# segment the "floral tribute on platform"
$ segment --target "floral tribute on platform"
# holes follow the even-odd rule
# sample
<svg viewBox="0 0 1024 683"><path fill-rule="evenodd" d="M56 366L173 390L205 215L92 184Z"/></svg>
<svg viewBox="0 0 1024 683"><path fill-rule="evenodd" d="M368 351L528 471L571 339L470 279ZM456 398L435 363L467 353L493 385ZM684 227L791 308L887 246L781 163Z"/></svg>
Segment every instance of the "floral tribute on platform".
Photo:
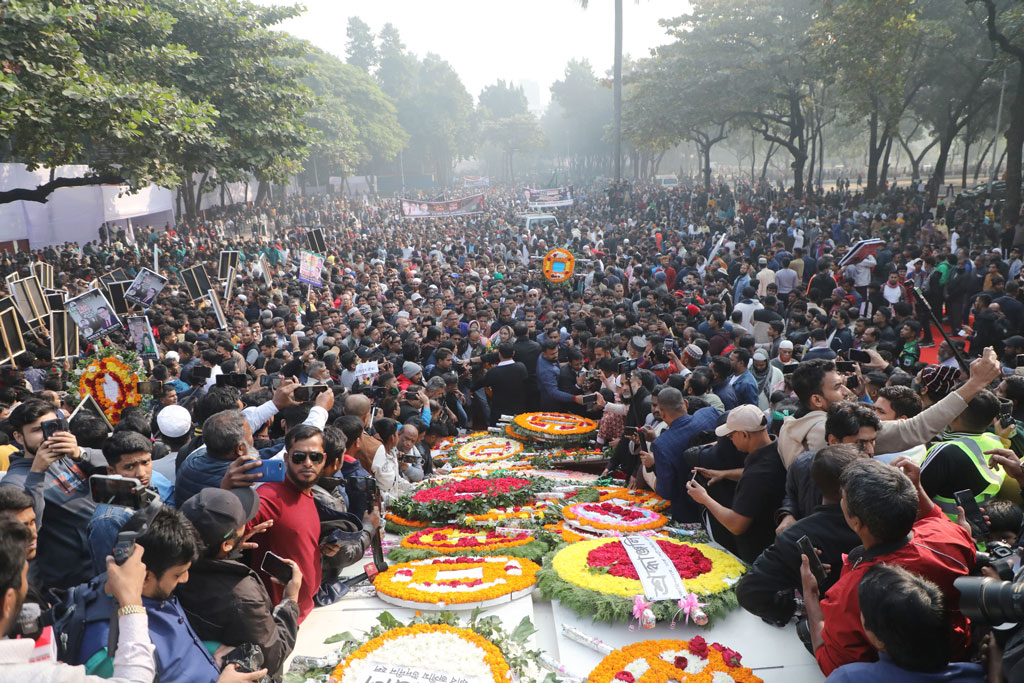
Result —
<svg viewBox="0 0 1024 683"><path fill-rule="evenodd" d="M551 444L560 444L580 442L588 440L597 431L598 425L596 421L571 414L561 413L537 412L517 415L508 426L509 432L518 438L533 441Z"/></svg>
<svg viewBox="0 0 1024 683"><path fill-rule="evenodd" d="M418 616L405 625L388 612L383 612L378 618L380 625L373 627L363 639L346 632L330 638L328 642L343 643L340 653L343 659L329 674L329 683L364 683L368 680L413 680L446 683L469 680L481 683L510 683L515 680L532 683L541 679L539 663L540 652L528 649L528 639L536 630L526 617L511 632L504 630L497 616L481 617L477 609L466 622L449 612ZM288 675L302 675L307 680L324 680L320 671L307 669L299 673L294 666Z"/></svg>
<svg viewBox="0 0 1024 683"><path fill-rule="evenodd" d="M634 608L638 598L642 600L645 590L639 574L619 538L582 540L560 547L544 558L544 567L538 576L538 585L546 598L558 600L582 616L592 616L595 621L628 622L634 617ZM654 541L683 581L686 590L700 600L702 613L708 619L702 625L738 606L733 585L746 570L741 562L729 554L706 545L661 538ZM684 607L683 600L656 600L647 605L657 621L674 621Z"/></svg>
<svg viewBox="0 0 1024 683"><path fill-rule="evenodd" d="M666 683L673 680L682 683L763 683L751 669L741 666L741 654L718 643L708 644L703 637L696 636L688 640L650 640L632 644L616 650L605 656L587 678L588 683Z"/></svg>
<svg viewBox="0 0 1024 683"><path fill-rule="evenodd" d="M389 511L385 513L386 531L392 533L399 535L404 535L429 527L429 522L406 519Z"/></svg>
<svg viewBox="0 0 1024 683"><path fill-rule="evenodd" d="M651 510L632 506L624 506L611 502L598 502L596 503L579 503L562 507L562 513L568 525L590 532L616 531L621 532L636 532L657 529L665 526L668 520L665 516Z"/></svg>
<svg viewBox="0 0 1024 683"><path fill-rule="evenodd" d="M374 586L381 600L402 606L423 609L440 609L455 605L463 606L488 607L524 596L533 591L540 566L533 562L522 558L507 556L491 556L483 557L463 556L449 557L445 556L426 559L394 565L374 578Z"/></svg>
<svg viewBox="0 0 1024 683"><path fill-rule="evenodd" d="M650 509L659 512L666 510L670 507L670 501L662 498L653 492L619 487L598 487L601 502L615 502L621 505L631 505Z"/></svg>
<svg viewBox="0 0 1024 683"><path fill-rule="evenodd" d="M389 555L390 560L396 562L406 562L446 554L461 554L486 555L507 554L530 559L539 562L551 547L529 530L498 531L483 529L466 529L455 527L433 527L416 531L402 538L400 547L393 550Z"/></svg>
<svg viewBox="0 0 1024 683"><path fill-rule="evenodd" d="M484 438L477 439L453 448L455 456L460 460L468 463L491 462L506 460L515 456L522 452L524 448L522 442L502 437L489 436Z"/></svg>
<svg viewBox="0 0 1024 683"><path fill-rule="evenodd" d="M408 520L446 523L453 522L469 514L481 514L493 508L522 505L532 500L539 492L549 490L553 483L540 479L516 476L503 476L499 473L491 476L484 476L452 481L443 481L421 487L411 494L400 497L391 503L390 508L394 513Z"/></svg>

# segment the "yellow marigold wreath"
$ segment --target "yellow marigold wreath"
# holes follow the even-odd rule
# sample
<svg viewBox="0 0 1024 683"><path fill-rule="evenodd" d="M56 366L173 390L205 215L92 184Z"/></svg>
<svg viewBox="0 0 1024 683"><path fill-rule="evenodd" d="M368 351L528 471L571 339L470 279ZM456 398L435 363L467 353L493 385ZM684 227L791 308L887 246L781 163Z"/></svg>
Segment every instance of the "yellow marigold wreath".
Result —
<svg viewBox="0 0 1024 683"><path fill-rule="evenodd" d="M431 551L441 553L462 553L471 554L475 551L488 551L525 545L536 540L534 536L525 531L514 535L507 535L485 530L470 530L453 527L432 527L405 536L401 541L401 546L405 548Z"/></svg>
<svg viewBox="0 0 1024 683"><path fill-rule="evenodd" d="M507 683L511 678L511 671L505 658L497 646L470 629L459 628L441 624L417 624L415 625L391 629L357 649L338 665L331 674L330 683L343 683L347 671L364 660L372 661L373 654L393 641L404 639L411 639L430 634L446 634L453 635L477 647L483 652L485 661L490 671L493 683ZM409 663L414 665L415 659L411 657Z"/></svg>
<svg viewBox="0 0 1024 683"><path fill-rule="evenodd" d="M549 436L566 436L590 433L597 429L598 425L597 421L566 413L536 412L517 415L513 420L515 425L528 432Z"/></svg>
<svg viewBox="0 0 1024 683"><path fill-rule="evenodd" d="M589 570L588 555L592 550L606 544L619 543L617 538L579 541L563 548L553 555L551 566L559 578L566 582L585 589L630 599L645 592L639 580L616 576L609 573L595 573ZM711 570L698 576L685 579L686 590L701 595L711 595L729 590L733 587L728 580L739 578L745 571L744 565L732 555L704 544L693 544L667 539L671 543L695 548L713 563Z"/></svg>
<svg viewBox="0 0 1024 683"><path fill-rule="evenodd" d="M666 683L673 680L682 683L711 683L716 680L718 674L724 674L736 683L762 683L762 679L756 676L751 669L739 665L739 653L716 643L709 647L702 637L696 636L688 640L652 640L631 644L610 653L604 657L587 678L588 683Z"/></svg>
<svg viewBox="0 0 1024 683"><path fill-rule="evenodd" d="M394 565L376 577L373 583L377 593L402 600L440 606L488 601L531 588L535 585L539 565L524 558L504 556L488 556L484 557L436 557ZM473 577L446 578L445 572L473 573Z"/></svg>

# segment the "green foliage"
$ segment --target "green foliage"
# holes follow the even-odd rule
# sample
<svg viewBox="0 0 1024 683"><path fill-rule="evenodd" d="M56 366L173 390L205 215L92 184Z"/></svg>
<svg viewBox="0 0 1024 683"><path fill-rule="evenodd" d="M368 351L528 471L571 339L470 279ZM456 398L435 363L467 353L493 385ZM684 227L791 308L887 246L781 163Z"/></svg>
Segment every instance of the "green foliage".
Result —
<svg viewBox="0 0 1024 683"><path fill-rule="evenodd" d="M352 64L345 64L335 57L314 48L300 60L308 69L303 82L317 98L307 117L307 124L321 133L312 150L315 156L323 161L334 174L346 176L376 160L391 161L409 140L398 121L396 109L374 79Z"/></svg>
<svg viewBox="0 0 1024 683"><path fill-rule="evenodd" d="M348 19L346 51L348 58L348 63L367 74L375 67L379 59L375 43L375 38L369 26L358 17L353 16Z"/></svg>
<svg viewBox="0 0 1024 683"><path fill-rule="evenodd" d="M96 174L117 174L135 189L148 183L175 184L180 177L180 169L166 162L166 149L206 141L211 135L211 124L217 112L210 102L185 100L168 80L168 74L196 70L197 54L181 44L173 36L174 14L161 4L144 0L100 0L53 3L37 0L4 3L0 21L0 137L9 143L11 156L31 168L76 163L89 165Z"/></svg>

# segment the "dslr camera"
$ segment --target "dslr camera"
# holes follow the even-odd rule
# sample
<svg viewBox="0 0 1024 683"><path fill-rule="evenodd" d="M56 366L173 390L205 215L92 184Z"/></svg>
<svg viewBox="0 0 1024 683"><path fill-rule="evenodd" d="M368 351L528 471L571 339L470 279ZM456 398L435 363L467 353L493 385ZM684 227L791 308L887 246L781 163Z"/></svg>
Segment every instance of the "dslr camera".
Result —
<svg viewBox="0 0 1024 683"><path fill-rule="evenodd" d="M999 575L999 579L980 576L961 577L954 580L954 586L960 593L959 610L974 622L982 622L991 626L1003 626L992 631L1003 648L1003 672L1013 671L1024 663L1024 630L1019 626L1024 616L1024 570L1021 565L1024 553L1019 540L1013 547L1003 543L994 542L987 544L988 552L977 552L977 569L989 566Z"/></svg>

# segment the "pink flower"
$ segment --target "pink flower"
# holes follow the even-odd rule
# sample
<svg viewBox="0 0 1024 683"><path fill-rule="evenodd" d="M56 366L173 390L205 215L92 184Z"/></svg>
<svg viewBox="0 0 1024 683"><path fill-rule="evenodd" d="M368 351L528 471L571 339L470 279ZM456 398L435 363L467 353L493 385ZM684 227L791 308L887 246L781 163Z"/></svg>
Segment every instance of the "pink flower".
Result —
<svg viewBox="0 0 1024 683"><path fill-rule="evenodd" d="M624 670L617 673L614 678L616 680L623 681L626 683L635 683L635 679L633 675L627 671Z"/></svg>

